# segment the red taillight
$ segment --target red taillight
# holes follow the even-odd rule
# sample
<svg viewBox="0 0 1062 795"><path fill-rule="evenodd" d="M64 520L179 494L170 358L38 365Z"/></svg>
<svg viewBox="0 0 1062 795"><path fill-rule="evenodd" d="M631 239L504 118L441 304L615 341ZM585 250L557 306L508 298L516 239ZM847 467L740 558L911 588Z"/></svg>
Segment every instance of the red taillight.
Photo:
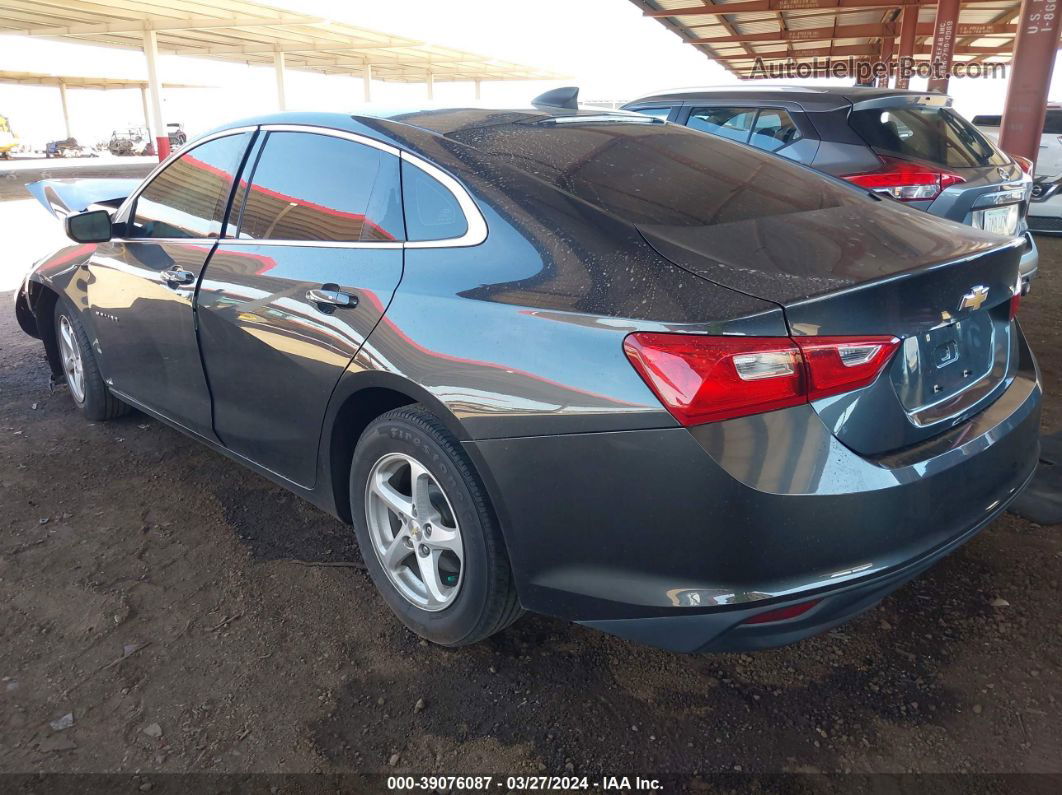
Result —
<svg viewBox="0 0 1062 795"><path fill-rule="evenodd" d="M685 426L700 424L797 405L806 401L801 351L787 338L711 337L707 336L659 333L634 333L625 338L624 350L632 364L669 411Z"/></svg>
<svg viewBox="0 0 1062 795"><path fill-rule="evenodd" d="M892 337L819 337L794 340L778 337L722 337L661 333L633 333L624 340L624 350L631 363L659 399L684 427L777 410L866 386L882 371L900 341Z"/></svg>
<svg viewBox="0 0 1062 795"><path fill-rule="evenodd" d="M758 614L740 623L743 624L760 624L786 620L795 618L805 613L818 604L820 600L813 600L811 601L797 604Z"/></svg>
<svg viewBox="0 0 1062 795"><path fill-rule="evenodd" d="M872 191L885 193L901 201L917 201L934 199L947 187L965 181L963 177L928 165L912 163L901 159L884 156L878 156L882 163L882 168L872 172L843 176L846 180Z"/></svg>
<svg viewBox="0 0 1062 795"><path fill-rule="evenodd" d="M1034 166L1033 160L1017 155L1009 155L1019 166L1025 174L1032 175Z"/></svg>
<svg viewBox="0 0 1062 795"><path fill-rule="evenodd" d="M808 386L808 399L813 400L850 391L869 384L876 378L899 344L899 339L889 336L855 338L843 337L818 337L796 338L795 341L803 353L809 375Z"/></svg>

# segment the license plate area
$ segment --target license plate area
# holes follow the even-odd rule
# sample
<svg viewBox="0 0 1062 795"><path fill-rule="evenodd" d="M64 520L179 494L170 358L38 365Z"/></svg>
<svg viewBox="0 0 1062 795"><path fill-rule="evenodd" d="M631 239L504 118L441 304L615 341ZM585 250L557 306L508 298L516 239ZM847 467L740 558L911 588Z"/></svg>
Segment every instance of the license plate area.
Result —
<svg viewBox="0 0 1062 795"><path fill-rule="evenodd" d="M905 339L902 349L902 368L896 379L897 394L907 412L920 412L928 407L946 400L964 391L985 378L992 372L996 357L995 328L991 311L974 312L963 319Z"/></svg>
<svg viewBox="0 0 1062 795"><path fill-rule="evenodd" d="M988 208L973 212L973 225L984 230L992 233L1011 237L1017 234L1020 218L1021 204L1010 204L1005 206Z"/></svg>

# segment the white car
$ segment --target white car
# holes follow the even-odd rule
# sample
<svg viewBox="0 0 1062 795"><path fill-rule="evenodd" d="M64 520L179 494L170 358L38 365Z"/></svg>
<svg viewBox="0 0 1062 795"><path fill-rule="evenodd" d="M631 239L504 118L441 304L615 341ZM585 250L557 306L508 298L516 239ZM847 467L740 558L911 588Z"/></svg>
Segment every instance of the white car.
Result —
<svg viewBox="0 0 1062 795"><path fill-rule="evenodd" d="M1056 177L1062 174L1062 105L1048 104L1034 172L1035 176L1050 178ZM978 115L973 117L973 124L997 144L1002 117L998 115Z"/></svg>
<svg viewBox="0 0 1062 795"><path fill-rule="evenodd" d="M1047 110L1034 172L1034 182L1027 220L1031 232L1062 232L1062 105L1049 104ZM998 143L1001 120L999 115L978 115L973 118L973 123L988 137Z"/></svg>

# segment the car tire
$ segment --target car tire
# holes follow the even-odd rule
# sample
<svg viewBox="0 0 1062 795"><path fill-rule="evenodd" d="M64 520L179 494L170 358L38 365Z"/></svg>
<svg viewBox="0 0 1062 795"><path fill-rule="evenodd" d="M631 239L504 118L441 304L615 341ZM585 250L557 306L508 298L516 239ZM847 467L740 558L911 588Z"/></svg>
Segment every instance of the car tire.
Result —
<svg viewBox="0 0 1062 795"><path fill-rule="evenodd" d="M99 421L114 419L128 412L129 407L112 395L100 373L89 338L75 311L61 303L57 305L54 319L56 344L60 363L72 400L89 420Z"/></svg>
<svg viewBox="0 0 1062 795"><path fill-rule="evenodd" d="M350 501L355 532L370 576L393 612L414 634L448 648L473 644L504 629L522 615L504 542L483 486L468 456L440 420L421 406L415 405L392 410L373 421L359 438L353 455L350 478ZM369 486L385 483L386 499ZM409 508L398 511L391 506L396 501ZM417 488L411 485L416 470ZM453 550L460 546L460 560ZM386 549L399 550L388 556Z"/></svg>

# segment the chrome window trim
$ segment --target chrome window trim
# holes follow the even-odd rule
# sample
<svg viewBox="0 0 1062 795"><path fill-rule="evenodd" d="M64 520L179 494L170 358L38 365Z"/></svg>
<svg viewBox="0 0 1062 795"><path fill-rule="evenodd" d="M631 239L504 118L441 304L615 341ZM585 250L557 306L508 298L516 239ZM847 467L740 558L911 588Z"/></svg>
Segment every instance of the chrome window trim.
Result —
<svg viewBox="0 0 1062 795"><path fill-rule="evenodd" d="M116 219L122 218L146 187L166 168L186 153L201 145L220 138L256 131L258 126L244 126L214 132L186 144L174 152L151 171L137 188L123 203L115 214ZM132 240L156 239L160 240L164 238L134 238ZM180 240L190 240L199 238L176 238ZM125 242L124 238L115 240Z"/></svg>
<svg viewBox="0 0 1062 795"><path fill-rule="evenodd" d="M223 238L215 241L226 246L231 244L249 246L282 246L326 248L364 248L387 249L401 249L405 245L403 241L328 241L306 240L255 239Z"/></svg>
<svg viewBox="0 0 1062 795"><path fill-rule="evenodd" d="M416 167L441 184L455 197L465 217L467 228L465 233L460 237L426 241L405 241L405 247L414 249L463 247L476 246L485 241L487 236L487 225L478 207L461 183L444 171L417 156L402 150L400 159ZM405 198L403 190L403 203Z"/></svg>
<svg viewBox="0 0 1062 795"><path fill-rule="evenodd" d="M363 135L327 127L304 124L268 123L259 126L262 131L293 132L315 134L344 139L372 147L395 156L400 156L400 150L393 146Z"/></svg>
<svg viewBox="0 0 1062 795"><path fill-rule="evenodd" d="M359 134L328 127L300 124L273 123L221 130L191 142L175 152L152 171L119 209L115 216L121 219L152 180L181 155L207 142L224 137L258 130L326 135L366 145L397 157L422 171L441 184L454 196L465 217L468 230L460 237L426 241L330 241L223 238L112 238L112 242L123 243L149 242L160 243L214 243L267 246L298 246L302 247L402 249L469 247L481 244L487 238L487 224L478 207L461 183L443 170L417 156L393 146Z"/></svg>

